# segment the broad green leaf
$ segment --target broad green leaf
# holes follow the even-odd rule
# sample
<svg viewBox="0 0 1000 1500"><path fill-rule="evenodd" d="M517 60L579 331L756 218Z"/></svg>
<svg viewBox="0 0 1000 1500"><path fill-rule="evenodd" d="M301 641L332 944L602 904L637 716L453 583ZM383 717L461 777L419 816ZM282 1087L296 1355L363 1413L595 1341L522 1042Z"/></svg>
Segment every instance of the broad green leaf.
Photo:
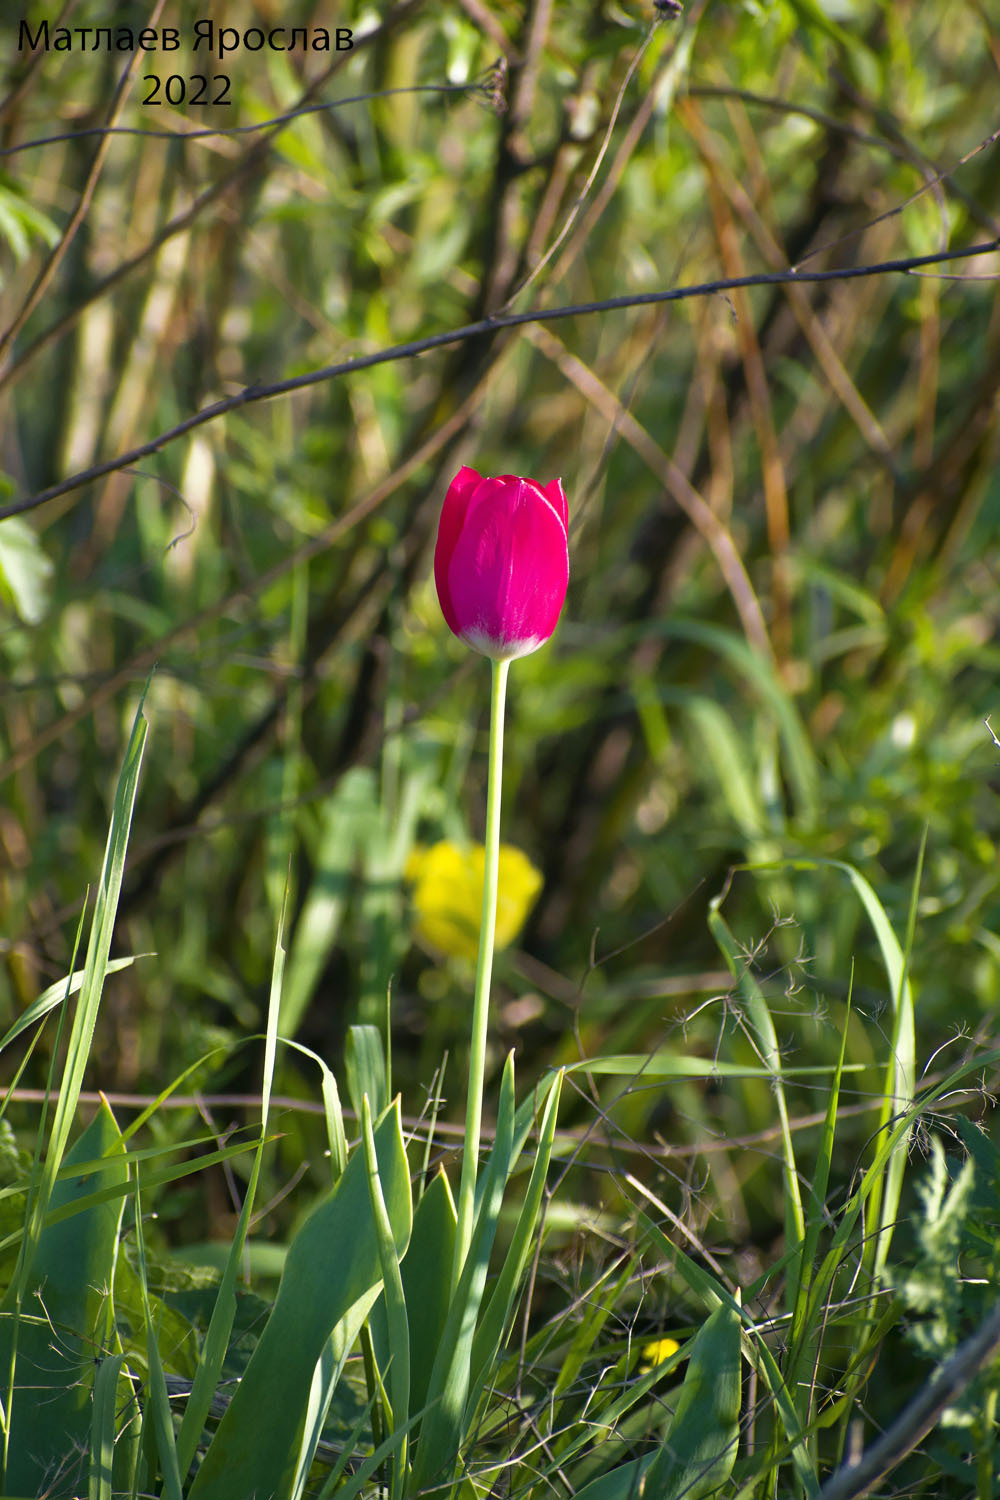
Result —
<svg viewBox="0 0 1000 1500"><path fill-rule="evenodd" d="M512 1321L528 1259L536 1240L536 1228L552 1153L562 1081L561 1071L546 1099L539 1129L539 1139L531 1174L518 1219L501 1271L477 1330L473 1347L470 1401L476 1401L489 1380L497 1355Z"/></svg>
<svg viewBox="0 0 1000 1500"><path fill-rule="evenodd" d="M363 1100L361 1123L371 1205L383 1284L383 1295L389 1346L388 1377L391 1407L385 1407L389 1432L398 1434L400 1447L393 1457L392 1500L403 1500L406 1483L408 1448L408 1423L410 1407L410 1344L406 1305L398 1255L381 1184L372 1128L369 1100L366 1094ZM406 1238L408 1242L413 1221L406 1224Z"/></svg>
<svg viewBox="0 0 1000 1500"><path fill-rule="evenodd" d="M451 1301L452 1286L451 1277L457 1217L449 1183L443 1171L439 1171L417 1204L409 1249L401 1267L408 1316L411 1363L410 1410L419 1415L426 1405L434 1359L443 1337Z"/></svg>
<svg viewBox="0 0 1000 1500"><path fill-rule="evenodd" d="M721 1304L709 1317L693 1340L687 1369L668 1432L654 1462L645 1477L643 1493L660 1500L700 1500L718 1490L728 1478L735 1462L738 1444L741 1391L741 1317L733 1308Z"/></svg>
<svg viewBox="0 0 1000 1500"><path fill-rule="evenodd" d="M642 1458L627 1462L589 1482L575 1492L576 1500L638 1500L646 1495L642 1480L656 1458L657 1454L648 1454Z"/></svg>
<svg viewBox="0 0 1000 1500"><path fill-rule="evenodd" d="M127 1176L125 1153L116 1122L103 1101L95 1117L64 1158L66 1166L102 1158L103 1166L77 1177L67 1176L54 1183L49 1203L51 1211L69 1207L101 1184L116 1186L118 1194L111 1202L95 1204L57 1223L44 1222L24 1271L20 1307L6 1309L0 1317L0 1368L7 1386L7 1372L14 1366L14 1387L6 1402L11 1431L3 1494L42 1494L56 1473L64 1476L54 1494L78 1492L80 1458L91 1449L91 1400L97 1361L103 1352L109 1312L108 1289L112 1282Z"/></svg>
<svg viewBox="0 0 1000 1500"><path fill-rule="evenodd" d="M246 1500L249 1495L288 1495L300 1460L300 1449L315 1372L332 1336L360 1305L367 1309L381 1282L376 1232L371 1209L364 1152L355 1151L333 1193L312 1212L291 1243L273 1310L230 1404L219 1425L190 1489L190 1500ZM375 1127L374 1136L381 1184L398 1256L405 1252L410 1224L409 1172L402 1141L398 1100Z"/></svg>
<svg viewBox="0 0 1000 1500"><path fill-rule="evenodd" d="M432 1481L439 1483L454 1472L464 1435L476 1326L504 1191L511 1170L514 1120L514 1085L512 1057L508 1056L503 1072L495 1138L477 1194L477 1211L469 1250L435 1359L428 1391L428 1408L421 1426L414 1462L412 1488L415 1493Z"/></svg>

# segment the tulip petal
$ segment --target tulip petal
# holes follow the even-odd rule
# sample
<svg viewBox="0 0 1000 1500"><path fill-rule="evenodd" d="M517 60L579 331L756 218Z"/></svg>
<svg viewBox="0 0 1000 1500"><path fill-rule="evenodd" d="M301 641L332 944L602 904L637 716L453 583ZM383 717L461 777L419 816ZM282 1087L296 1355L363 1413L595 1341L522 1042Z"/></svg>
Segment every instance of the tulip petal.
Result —
<svg viewBox="0 0 1000 1500"><path fill-rule="evenodd" d="M515 657L533 651L552 634L564 601L568 580L568 549L561 486L551 494L530 480L510 476L482 480L474 488L466 481L459 491L445 499L452 501L446 530L443 513L436 568L443 612L451 628L472 647L494 657ZM465 510L459 522L459 506Z"/></svg>
<svg viewBox="0 0 1000 1500"><path fill-rule="evenodd" d="M561 519L564 530L568 531L568 502L560 479L556 479L542 488L544 493L556 509Z"/></svg>
<svg viewBox="0 0 1000 1500"><path fill-rule="evenodd" d="M483 477L469 466L463 466L452 481L446 494L439 525L434 563L435 579L443 614L451 630L457 635L461 635L461 630L452 605L448 584L448 572L452 556L463 526L471 497Z"/></svg>

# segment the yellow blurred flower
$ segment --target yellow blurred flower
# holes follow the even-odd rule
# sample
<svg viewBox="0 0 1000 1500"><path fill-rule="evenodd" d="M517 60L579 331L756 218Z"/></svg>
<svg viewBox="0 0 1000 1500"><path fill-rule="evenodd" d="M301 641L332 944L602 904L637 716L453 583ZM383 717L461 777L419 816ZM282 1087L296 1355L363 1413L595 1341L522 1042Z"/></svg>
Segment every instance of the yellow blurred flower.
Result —
<svg viewBox="0 0 1000 1500"><path fill-rule="evenodd" d="M667 1361L680 1347L679 1343L671 1338L665 1337L647 1344L643 1347L640 1368L643 1372L648 1371L658 1365Z"/></svg>
<svg viewBox="0 0 1000 1500"><path fill-rule="evenodd" d="M477 955L485 861L483 845L460 846L446 839L426 848L416 848L408 859L404 874L413 885L413 900L417 915L416 934L423 940L446 955L475 959ZM521 850L502 843L499 851L498 896L495 937L497 951L510 944L518 934L543 885L543 877Z"/></svg>

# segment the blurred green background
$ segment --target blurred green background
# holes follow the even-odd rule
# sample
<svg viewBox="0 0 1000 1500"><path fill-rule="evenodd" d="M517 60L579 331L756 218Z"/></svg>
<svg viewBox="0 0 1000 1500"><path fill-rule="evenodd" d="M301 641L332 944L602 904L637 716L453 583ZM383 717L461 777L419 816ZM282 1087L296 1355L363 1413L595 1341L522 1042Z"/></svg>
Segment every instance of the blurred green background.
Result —
<svg viewBox="0 0 1000 1500"><path fill-rule="evenodd" d="M459 465L564 480L571 512L571 590L554 642L512 669L503 834L544 873L544 889L495 980L493 1057L515 1046L522 1089L552 1060L666 1045L709 1056L753 1057L705 912L737 864L795 856L851 861L872 883L902 939L925 830L912 965L920 1060L931 1070L993 1034L1000 990L999 755L982 721L996 714L1000 567L1000 253L907 275L759 287L497 331L221 414L138 461L0 523L0 932L0 1027L67 970L87 885L99 872L112 789L138 696L152 667L149 737L114 952L149 955L108 980L90 1084L150 1096L215 1047L190 1080L210 1098L253 1094L278 913L290 868L285 1030L338 1065L349 1024L382 1019L391 980L394 1082L416 1115L446 1051L445 1116L461 1119L470 970L416 943L405 865L415 845L482 837L489 669L447 633L429 574L442 495ZM178 51L18 50L18 19L4 21L0 232L4 502L11 504L148 442L220 398L512 309L549 308L772 270L855 266L995 240L1000 231L997 111L1000 27L979 0L695 0L673 21L638 3L218 4L210 18L241 36L225 56L192 49L198 5L102 7L84 0L67 24L178 28ZM735 872L723 910L771 1004L789 1064L832 1062L854 967L848 1059L873 1067L849 1079L846 1143L870 1135L892 999L869 924L841 871ZM766 1085L635 1088L605 1121L612 1094L578 1095L563 1125L682 1154L674 1196L690 1205L695 1159L710 1161L705 1233L767 1245L782 1223ZM232 1207L221 1175L173 1202L179 1238L223 1232ZM324 1182L319 1123L286 1109L274 1185L307 1167ZM278 1091L316 1100L309 1061L283 1053ZM244 45L246 28L307 27L308 48ZM198 76L229 79L227 105L193 105ZM20 1085L41 1087L55 1033L44 1032ZM758 1132L762 1151L700 1151ZM792 1093L803 1119L824 1102L804 1084ZM33 3L22 13L33 33L58 18ZM221 1132L241 1106L203 1104ZM10 1117L30 1133L38 1113L27 1100ZM349 51L312 45L349 28Z"/></svg>

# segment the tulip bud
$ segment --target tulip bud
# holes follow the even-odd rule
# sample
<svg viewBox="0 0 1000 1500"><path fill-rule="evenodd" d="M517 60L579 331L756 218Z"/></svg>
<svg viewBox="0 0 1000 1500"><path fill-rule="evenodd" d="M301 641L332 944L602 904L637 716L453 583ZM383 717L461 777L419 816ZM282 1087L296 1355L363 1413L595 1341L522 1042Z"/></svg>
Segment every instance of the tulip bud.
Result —
<svg viewBox="0 0 1000 1500"><path fill-rule="evenodd" d="M508 475L491 478L463 466L450 485L443 506L435 552L435 578L442 611L451 630L470 647L498 661L532 653L550 637L558 620L568 585L568 507L560 479L543 486L530 479Z"/></svg>

